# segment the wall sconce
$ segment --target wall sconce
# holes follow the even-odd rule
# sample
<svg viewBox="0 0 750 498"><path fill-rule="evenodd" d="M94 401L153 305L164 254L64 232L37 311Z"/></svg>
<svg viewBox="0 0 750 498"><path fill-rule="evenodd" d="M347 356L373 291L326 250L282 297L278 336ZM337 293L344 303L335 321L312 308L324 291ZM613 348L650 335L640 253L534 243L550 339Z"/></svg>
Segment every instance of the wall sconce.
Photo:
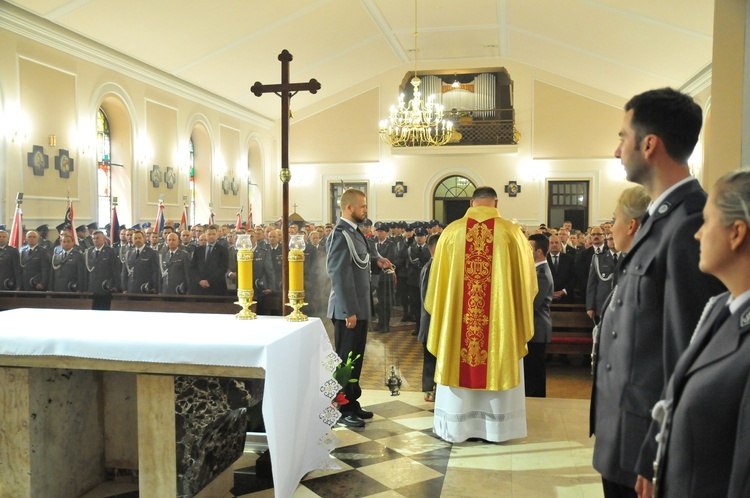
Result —
<svg viewBox="0 0 750 498"><path fill-rule="evenodd" d="M30 128L28 119L23 114L20 110L13 112L9 111L4 114L0 120L0 135L4 135L13 143L26 141Z"/></svg>
<svg viewBox="0 0 750 498"><path fill-rule="evenodd" d="M152 162L153 156L153 148L148 138L144 136L139 139L139 142L137 160L140 165L148 165Z"/></svg>
<svg viewBox="0 0 750 498"><path fill-rule="evenodd" d="M54 134L50 134L52 135L49 135L49 146L51 147L55 147L57 146L56 137Z"/></svg>

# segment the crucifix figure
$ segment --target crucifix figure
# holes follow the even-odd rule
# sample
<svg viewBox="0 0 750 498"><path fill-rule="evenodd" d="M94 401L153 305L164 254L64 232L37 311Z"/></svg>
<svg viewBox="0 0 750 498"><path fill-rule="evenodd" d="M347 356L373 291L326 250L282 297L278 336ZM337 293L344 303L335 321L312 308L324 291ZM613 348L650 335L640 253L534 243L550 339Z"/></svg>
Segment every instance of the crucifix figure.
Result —
<svg viewBox="0 0 750 498"><path fill-rule="evenodd" d="M281 170L280 177L282 184L282 300L287 299L288 289L288 262L289 232L288 228L289 206L289 182L291 178L289 167L289 125L290 99L300 91L308 91L314 95L322 87L316 79L311 79L306 83L290 83L290 77L289 64L294 57L285 49L279 54L278 59L282 65L281 76L282 82L278 84L264 85L257 81L251 88L251 92L258 97L265 93L274 93L280 97L282 102L281 111ZM282 314L287 315L288 311L282 302Z"/></svg>

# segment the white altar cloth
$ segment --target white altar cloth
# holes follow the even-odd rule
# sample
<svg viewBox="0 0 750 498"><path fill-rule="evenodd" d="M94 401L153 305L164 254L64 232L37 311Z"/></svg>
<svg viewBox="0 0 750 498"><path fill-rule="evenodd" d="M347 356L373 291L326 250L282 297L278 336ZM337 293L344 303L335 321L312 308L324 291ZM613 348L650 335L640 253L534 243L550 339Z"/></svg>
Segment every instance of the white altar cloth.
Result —
<svg viewBox="0 0 750 498"><path fill-rule="evenodd" d="M104 360L166 364L176 373L185 365L201 365L223 367L259 367L265 370L265 386L263 412L272 464L276 497L291 497L302 477L309 471L326 467L330 462L329 454L336 442L330 431L340 415L330 404L339 387L330 376L339 362L320 319L313 318L305 322L289 322L280 317L259 316L256 320L241 321L230 315L112 311L34 309L17 309L2 312L0 334L0 366L9 365L8 358L15 356L58 356Z"/></svg>

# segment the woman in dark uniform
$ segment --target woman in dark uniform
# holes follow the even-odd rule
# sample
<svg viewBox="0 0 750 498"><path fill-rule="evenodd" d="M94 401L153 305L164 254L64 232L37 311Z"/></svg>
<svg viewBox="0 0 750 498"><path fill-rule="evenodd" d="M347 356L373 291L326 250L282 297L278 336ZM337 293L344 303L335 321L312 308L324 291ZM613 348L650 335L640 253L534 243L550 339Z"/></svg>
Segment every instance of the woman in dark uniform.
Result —
<svg viewBox="0 0 750 498"><path fill-rule="evenodd" d="M713 298L708 302L688 348L679 359L668 385L664 399L655 406L651 434L661 431L655 466L655 494L665 497L749 497L750 493L750 236L750 170L742 170L727 174L718 181L711 191L704 209L704 223L695 236L700 242L700 270L719 278L729 291Z"/></svg>

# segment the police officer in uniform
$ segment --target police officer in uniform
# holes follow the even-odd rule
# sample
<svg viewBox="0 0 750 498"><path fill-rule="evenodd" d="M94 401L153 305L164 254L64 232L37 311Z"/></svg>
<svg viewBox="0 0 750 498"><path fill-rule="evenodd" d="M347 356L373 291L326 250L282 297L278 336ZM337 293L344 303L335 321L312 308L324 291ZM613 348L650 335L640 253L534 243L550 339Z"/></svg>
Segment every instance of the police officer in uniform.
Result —
<svg viewBox="0 0 750 498"><path fill-rule="evenodd" d="M430 254L426 245L427 229L421 226L417 226L414 231L414 243L407 248L407 256L408 274L407 279L409 302L409 316L414 318L416 325L414 336L419 329L420 323L421 308L419 286L421 270L430 259Z"/></svg>
<svg viewBox="0 0 750 498"><path fill-rule="evenodd" d="M253 257L254 297L257 302L257 314L268 314L265 297L271 294L276 286L276 280L269 250L269 245L266 243L260 243L256 241L253 251Z"/></svg>
<svg viewBox="0 0 750 498"><path fill-rule="evenodd" d="M52 269L50 277L50 290L56 292L75 292L83 290L85 285L86 272L83 253L73 250L74 245L73 240L71 235L66 234L61 237L61 250L56 252L52 257L51 262Z"/></svg>
<svg viewBox="0 0 750 498"><path fill-rule="evenodd" d="M150 294L157 293L159 288L160 278L159 255L157 251L145 245L145 238L143 232L135 231L133 237L133 249L129 252L122 270L121 279L124 292L133 294L146 293Z"/></svg>
<svg viewBox="0 0 750 498"><path fill-rule="evenodd" d="M16 290L20 290L22 274L21 275L20 257L18 249L9 245L9 235L4 226L0 227L0 291Z"/></svg>
<svg viewBox="0 0 750 498"><path fill-rule="evenodd" d="M26 235L27 246L23 248L20 254L20 261L22 277L21 280L21 290L26 291L46 291L49 287L49 275L51 268L51 262L49 253L38 245L39 236L36 231L29 231Z"/></svg>
<svg viewBox="0 0 750 498"><path fill-rule="evenodd" d="M393 268L383 269L376 265L373 265L371 283L374 286L378 300L376 307L376 311L378 318L378 330L381 332L390 332L389 326L394 298L394 272ZM369 238L368 241L371 247L371 253L379 255L380 258L386 258L392 262L395 259L396 247L388 238L389 227L387 223L377 222L375 224L376 236Z"/></svg>
<svg viewBox="0 0 750 498"><path fill-rule="evenodd" d="M171 233L166 237L167 249L165 253L159 255L161 274L161 279L160 294L178 294L182 295L187 294L191 277L191 259L189 254L186 250L179 248L179 243L180 239L176 233Z"/></svg>
<svg viewBox="0 0 750 498"><path fill-rule="evenodd" d="M87 273L87 281L86 290L94 294L93 309L110 309L111 292L119 292L122 288L120 270L121 265L117 255L113 249L105 244L107 239L102 231L96 230L92 237L94 246L86 250L84 254L84 262Z"/></svg>

